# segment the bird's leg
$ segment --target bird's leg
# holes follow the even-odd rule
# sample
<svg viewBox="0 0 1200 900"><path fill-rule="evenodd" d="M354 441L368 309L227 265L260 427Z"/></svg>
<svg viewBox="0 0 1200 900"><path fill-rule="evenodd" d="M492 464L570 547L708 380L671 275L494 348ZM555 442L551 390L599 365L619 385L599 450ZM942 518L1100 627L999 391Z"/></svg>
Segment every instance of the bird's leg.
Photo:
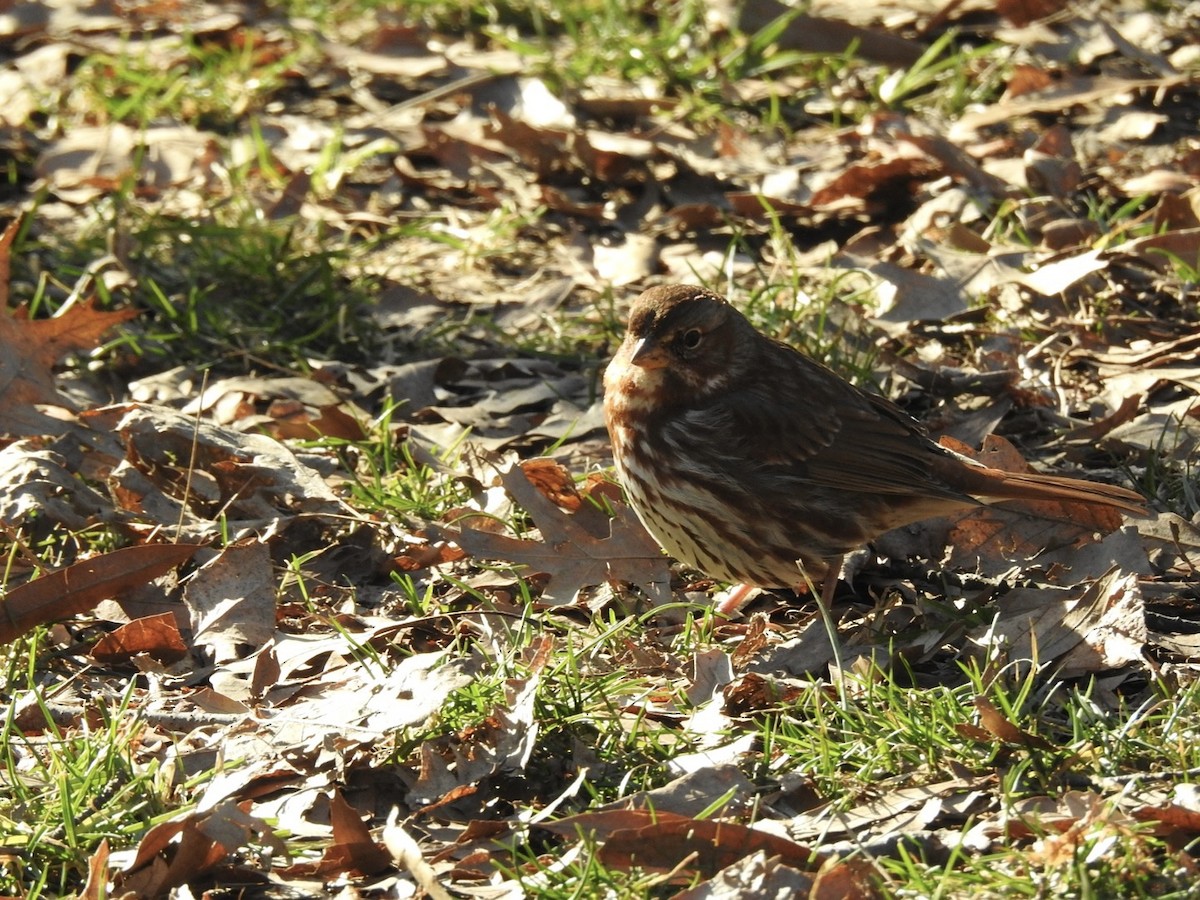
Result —
<svg viewBox="0 0 1200 900"><path fill-rule="evenodd" d="M826 610L831 609L845 556L839 556L828 561L829 567L821 584L821 591L816 593L816 586L801 566L802 581L794 588L798 595L815 594L818 603ZM718 599L714 602L714 610L720 615L728 617L736 614L747 601L755 588L751 584L741 583L732 586Z"/></svg>
<svg viewBox="0 0 1200 900"><path fill-rule="evenodd" d="M752 585L742 583L731 586L720 599L715 602L714 607L715 612L719 615L730 617L738 612L741 606L746 603L750 595L755 589Z"/></svg>
<svg viewBox="0 0 1200 900"><path fill-rule="evenodd" d="M799 569L800 580L793 588L798 597L809 595L813 596L824 610L830 610L836 593L837 585L841 575L845 557L844 554L836 557L831 557L824 560L827 565L824 577L820 584L820 591L801 560L797 560L797 565Z"/></svg>
<svg viewBox="0 0 1200 900"><path fill-rule="evenodd" d="M829 566L817 601L827 610L832 609L832 602L835 596L838 582L840 578L844 561L844 554L829 560Z"/></svg>
<svg viewBox="0 0 1200 900"><path fill-rule="evenodd" d="M820 593L817 597L818 611L826 632L832 657L833 670L836 676L833 680L837 687L841 705L846 706L847 700L845 690L844 668L836 624L831 612L834 597L844 561L844 555L840 555L835 558L827 559L829 565L824 577ZM816 587L802 567L801 572L811 591L815 593Z"/></svg>

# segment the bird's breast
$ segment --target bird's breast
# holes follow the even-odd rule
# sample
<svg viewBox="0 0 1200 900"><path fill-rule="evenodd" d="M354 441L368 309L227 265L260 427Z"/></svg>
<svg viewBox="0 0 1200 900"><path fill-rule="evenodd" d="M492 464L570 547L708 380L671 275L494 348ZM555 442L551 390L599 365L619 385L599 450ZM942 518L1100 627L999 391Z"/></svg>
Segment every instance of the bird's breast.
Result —
<svg viewBox="0 0 1200 900"><path fill-rule="evenodd" d="M662 371L657 369L646 369L631 363L623 347L621 352L615 357L605 371L604 382L605 393L604 406L609 421L642 412L654 406L658 395L662 389Z"/></svg>

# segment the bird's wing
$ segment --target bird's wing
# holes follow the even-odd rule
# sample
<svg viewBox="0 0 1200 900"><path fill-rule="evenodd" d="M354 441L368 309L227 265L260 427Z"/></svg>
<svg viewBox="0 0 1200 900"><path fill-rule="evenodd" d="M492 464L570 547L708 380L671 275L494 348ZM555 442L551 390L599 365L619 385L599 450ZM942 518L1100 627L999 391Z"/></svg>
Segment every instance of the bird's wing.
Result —
<svg viewBox="0 0 1200 900"><path fill-rule="evenodd" d="M962 494L939 484L930 464L946 452L930 439L918 423L886 399L858 389L800 353L779 344L754 377L732 390L704 416L698 412L692 425L698 438L716 440L720 434L727 443L727 456L750 475L761 474L770 482L823 487L849 492L919 495L949 499L964 499Z"/></svg>

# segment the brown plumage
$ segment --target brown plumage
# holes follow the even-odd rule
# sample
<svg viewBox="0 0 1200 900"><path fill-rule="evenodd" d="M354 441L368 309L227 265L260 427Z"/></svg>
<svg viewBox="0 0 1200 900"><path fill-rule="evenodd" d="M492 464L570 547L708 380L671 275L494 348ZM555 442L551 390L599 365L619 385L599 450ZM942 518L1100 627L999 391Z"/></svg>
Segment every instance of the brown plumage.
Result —
<svg viewBox="0 0 1200 900"><path fill-rule="evenodd" d="M1010 473L984 466L936 444L917 422L887 400L859 389L793 348L761 334L721 296L702 288L675 285L650 288L634 302L624 342L605 372L605 410L618 475L644 525L671 555L717 579L757 586L804 588L800 567L816 583L837 574L842 556L892 528L989 502L1009 500L1052 500L1105 505L1136 514L1145 512L1141 496L1125 488L1056 476Z"/></svg>

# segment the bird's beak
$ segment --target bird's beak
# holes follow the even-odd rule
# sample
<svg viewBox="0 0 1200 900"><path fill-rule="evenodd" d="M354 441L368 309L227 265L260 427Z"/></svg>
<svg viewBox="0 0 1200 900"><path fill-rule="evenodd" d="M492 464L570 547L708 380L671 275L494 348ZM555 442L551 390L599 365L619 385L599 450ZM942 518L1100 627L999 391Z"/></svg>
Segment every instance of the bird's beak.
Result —
<svg viewBox="0 0 1200 900"><path fill-rule="evenodd" d="M645 369L652 369L665 368L669 363L668 355L662 347L656 344L648 337L642 337L635 343L630 358L630 362Z"/></svg>

